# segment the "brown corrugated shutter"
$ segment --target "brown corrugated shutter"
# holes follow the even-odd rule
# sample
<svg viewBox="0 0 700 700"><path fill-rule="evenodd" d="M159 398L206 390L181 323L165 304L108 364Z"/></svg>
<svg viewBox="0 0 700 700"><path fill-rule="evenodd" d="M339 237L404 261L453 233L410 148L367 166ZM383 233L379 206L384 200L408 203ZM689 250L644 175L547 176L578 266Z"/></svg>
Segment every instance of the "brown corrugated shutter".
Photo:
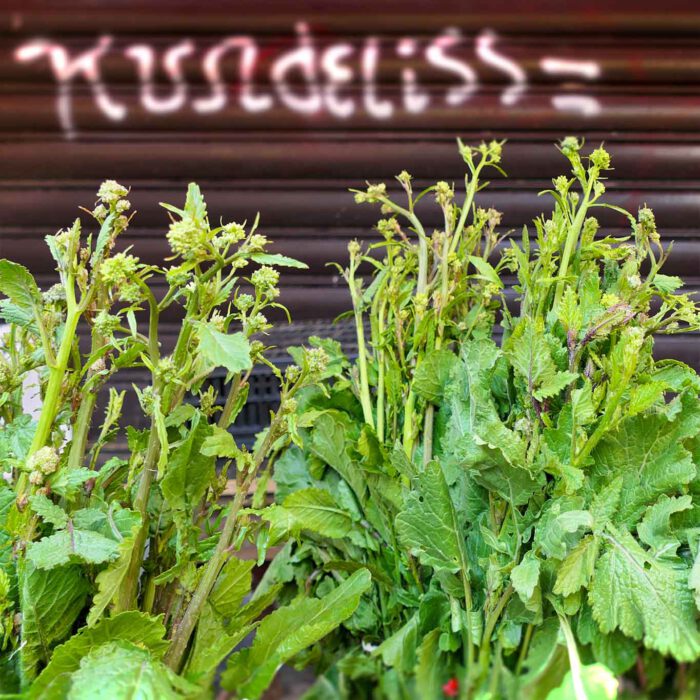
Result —
<svg viewBox="0 0 700 700"><path fill-rule="evenodd" d="M405 167L423 184L438 178L460 180L462 172L453 139L509 138L504 164L510 178L495 180L481 202L505 211L504 226L517 230L548 205L536 195L564 166L552 143L566 134L578 134L595 143L604 140L613 154L615 169L609 182L610 201L633 210L645 202L654 208L666 240L676 240L667 270L700 287L700 12L692 2L601 2L574 3L497 1L425 3L317 2L313 3L255 2L123 0L62 3L28 0L3 3L0 19L0 255L22 261L48 283L52 277L50 260L40 238L71 221L79 204L91 205L99 181L111 177L131 186L138 217L126 240L148 261L163 259L165 217L157 201L180 202L189 179L201 183L213 214L240 221L261 212L264 230L283 252L308 261L309 273L285 275L283 297L297 319L330 319L348 306L347 294L325 262L344 259L348 239L372 236L373 211L355 205L346 189L368 180L387 179ZM678 357L700 368L698 336L660 339L659 354ZM203 69L226 39L233 40L220 65L221 91L218 98ZM57 85L56 70L81 55L92 72ZM304 45L311 62L283 73L284 58ZM153 91L139 81L137 65L151 56L155 62ZM247 82L241 71L239 45L257 51ZM603 225L617 231L626 224L620 214L601 211ZM170 56L170 77L164 67L163 57ZM274 77L286 79L285 93Z"/></svg>

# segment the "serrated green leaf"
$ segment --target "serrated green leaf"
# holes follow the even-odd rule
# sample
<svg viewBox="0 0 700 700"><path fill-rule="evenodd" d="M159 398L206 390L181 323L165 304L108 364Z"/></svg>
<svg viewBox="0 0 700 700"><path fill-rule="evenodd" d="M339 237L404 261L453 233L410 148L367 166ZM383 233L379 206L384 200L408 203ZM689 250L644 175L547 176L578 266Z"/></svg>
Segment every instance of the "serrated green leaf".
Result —
<svg viewBox="0 0 700 700"><path fill-rule="evenodd" d="M402 544L416 554L422 563L437 570L443 569L455 573L460 571L466 576L469 570L463 543L463 535L443 472L439 464L434 461L425 467L424 471L416 476L414 489L406 496L404 509L396 519L396 528Z"/></svg>
<svg viewBox="0 0 700 700"><path fill-rule="evenodd" d="M580 531L591 529L593 525L593 519L589 511L568 507L573 504L561 502L553 502L546 518L542 519L536 533L536 541L546 556L562 560L567 554L568 550L578 543Z"/></svg>
<svg viewBox="0 0 700 700"><path fill-rule="evenodd" d="M80 667L81 660L94 648L108 642L120 640L134 643L149 651L153 659L161 659L168 648L168 642L164 640L166 632L161 617L154 617L138 611L125 611L111 618L102 618L94 627L83 627L66 642L55 649L48 664L32 685L30 692L30 700L52 700L51 689L58 678L69 675Z"/></svg>
<svg viewBox="0 0 700 700"><path fill-rule="evenodd" d="M64 528L68 521L68 514L59 506L53 503L48 497L43 494L33 494L29 499L32 510L38 515L47 523L52 525L57 528Z"/></svg>
<svg viewBox="0 0 700 700"><path fill-rule="evenodd" d="M367 570L361 570L354 574L321 599L304 599L277 610L266 617L259 627L251 647L235 653L230 657L227 668L222 678L223 687L238 693L241 697L259 698L272 681L279 666L293 656L325 636L354 612L358 605L361 595L371 586L371 576Z"/></svg>
<svg viewBox="0 0 700 700"><path fill-rule="evenodd" d="M241 603L250 591L252 583L252 569L255 563L252 559L246 561L231 557L221 570L209 597L209 601L215 612L226 618L234 617L238 614Z"/></svg>
<svg viewBox="0 0 700 700"><path fill-rule="evenodd" d="M195 183L189 183L187 192L185 205L184 209L186 213L200 224L204 224L207 217L207 208L200 187Z"/></svg>
<svg viewBox="0 0 700 700"><path fill-rule="evenodd" d="M540 569L540 561L531 550L526 553L521 562L512 569L510 576L513 587L525 604L532 598L535 590L539 583Z"/></svg>
<svg viewBox="0 0 700 700"><path fill-rule="evenodd" d="M514 505L523 505L540 488L541 476L535 477L526 468L526 447L521 435L510 429L501 421L491 393L489 375L500 354L492 340L480 339L465 343L462 347L460 365L455 371L446 396L450 406L446 420L439 414L435 432L436 454L440 457L450 484L457 481L466 468L470 470L478 484L497 493Z"/></svg>
<svg viewBox="0 0 700 700"><path fill-rule="evenodd" d="M683 282L681 278L677 276L670 276L658 273L653 277L653 284L657 289L663 293L670 293L683 286Z"/></svg>
<svg viewBox="0 0 700 700"><path fill-rule="evenodd" d="M477 270L479 274L477 276L495 285L499 289L503 288L503 283L495 269L484 259L476 256L471 255L467 257Z"/></svg>
<svg viewBox="0 0 700 700"><path fill-rule="evenodd" d="M692 508L692 497L689 495L671 498L663 495L658 502L647 508L641 521L637 527L637 532L640 540L650 547L656 558L675 557L680 541L674 532L670 521L673 514Z"/></svg>
<svg viewBox="0 0 700 700"><path fill-rule="evenodd" d="M680 661L692 661L700 656L700 635L696 619L696 611L691 591L688 586L688 570L684 567L651 558L629 534L608 526L609 532L605 534L606 550L598 560L589 593L594 616L604 634L619 629L626 635L634 639L643 639L646 646L663 654L670 654Z"/></svg>
<svg viewBox="0 0 700 700"><path fill-rule="evenodd" d="M557 576L553 590L555 594L566 596L574 594L581 588L587 586L593 574L598 554L598 538L589 535L583 538L571 551L558 567Z"/></svg>
<svg viewBox="0 0 700 700"><path fill-rule="evenodd" d="M84 467L80 467L73 469L61 469L55 474L50 477L48 481L52 491L70 502L74 501L81 491L82 486L87 481L95 476L97 473Z"/></svg>
<svg viewBox="0 0 700 700"><path fill-rule="evenodd" d="M272 543L278 542L290 534L296 536L304 529L331 538L342 538L349 534L352 524L352 516L339 506L329 491L316 488L307 488L293 493L286 497L282 504L270 506L261 512L261 517L271 523L270 538Z"/></svg>
<svg viewBox="0 0 700 700"><path fill-rule="evenodd" d="M585 380L582 386L572 391L571 394L572 419L577 426L584 426L590 424L596 417L595 407L593 403L592 392L592 385L589 380Z"/></svg>
<svg viewBox="0 0 700 700"><path fill-rule="evenodd" d="M90 263L93 267L102 260L106 245L112 233L112 225L116 215L115 213L110 213L104 220L100 228L98 236L96 240L95 247L90 259Z"/></svg>
<svg viewBox="0 0 700 700"><path fill-rule="evenodd" d="M30 448L37 425L30 415L24 414L15 418L11 423L3 425L3 429L0 433L0 457L7 458L14 457L18 459L24 459L27 455Z"/></svg>
<svg viewBox="0 0 700 700"><path fill-rule="evenodd" d="M32 311L21 307L14 303L9 299L2 299L0 302L0 317L8 324L16 325L20 327L29 329L36 332L36 319Z"/></svg>
<svg viewBox="0 0 700 700"><path fill-rule="evenodd" d="M96 625L99 621L101 616L116 596L128 572L131 561L133 545L141 526L141 516L136 513L137 517L130 525L130 531L118 545L118 551L117 558L97 575L95 581L97 588L87 620L88 626Z"/></svg>
<svg viewBox="0 0 700 700"><path fill-rule="evenodd" d="M326 412L317 418L312 434L310 447L312 452L335 470L350 486L360 502L364 501L366 489L366 484L358 464L349 455L349 420L342 414L338 412Z"/></svg>
<svg viewBox="0 0 700 700"><path fill-rule="evenodd" d="M696 467L689 451L684 446L684 441L700 433L700 403L697 397L686 393L681 396L679 406L682 410L670 416L658 412L639 415L624 419L616 430L604 438L592 452L594 463L591 469L591 487L595 491L604 487L613 479L621 475L623 480L619 507L615 516L615 522L633 526L647 505L652 505L661 494L674 495L681 485L689 483L696 476Z"/></svg>
<svg viewBox="0 0 700 700"><path fill-rule="evenodd" d="M202 444L201 453L206 456L234 459L240 455L240 451L232 435L226 430L217 426L213 426L212 430L212 434L207 437Z"/></svg>
<svg viewBox="0 0 700 700"><path fill-rule="evenodd" d="M197 695L202 690L193 684L178 676L163 663L154 659L149 651L126 641L113 641L92 649L81 661L80 667L72 674L69 696L70 700L94 700L96 688L100 688L99 695L105 700L132 700L136 698L150 698L162 700L179 700Z"/></svg>
<svg viewBox="0 0 700 700"><path fill-rule="evenodd" d="M2 258L0 262L0 292L9 298L19 309L28 314L35 316L40 313L41 301L41 294L31 273L23 266Z"/></svg>
<svg viewBox="0 0 700 700"><path fill-rule="evenodd" d="M539 401L557 394L577 378L577 374L567 371L559 371L552 357L550 345L546 337L542 320L532 321L529 317L525 317L517 325L509 339L504 345L503 351L515 370L525 382L533 397Z"/></svg>
<svg viewBox="0 0 700 700"><path fill-rule="evenodd" d="M161 487L163 494L173 509L190 513L196 508L208 487L215 477L215 457L203 453L202 448L206 440L211 434L211 428L203 415L197 414L186 438L169 456L167 468L161 483Z"/></svg>
<svg viewBox="0 0 700 700"><path fill-rule="evenodd" d="M20 605L22 610L22 642L20 654L22 676L25 681L33 679L36 674L37 664L49 662L54 645L62 641L68 636L75 621L83 609L87 596L89 585L78 566L61 567L50 572L35 568L30 561L26 561L19 577Z"/></svg>
<svg viewBox="0 0 700 700"><path fill-rule="evenodd" d="M199 349L202 355L208 363L217 367L224 367L231 373L236 374L252 368L252 359L250 353L250 344L245 335L241 332L230 334L220 332L200 322L197 327L200 341Z"/></svg>
<svg viewBox="0 0 700 700"><path fill-rule="evenodd" d="M590 511L593 518L594 528L596 533L603 531L608 523L612 521L617 511L619 505L623 483L623 476L617 476L605 485L596 493L591 502Z"/></svg>
<svg viewBox="0 0 700 700"><path fill-rule="evenodd" d="M417 394L428 401L436 403L442 399L445 387L458 363L458 358L450 351L443 348L427 353L414 372L412 388Z"/></svg>
<svg viewBox="0 0 700 700"><path fill-rule="evenodd" d="M69 525L68 529L62 530L40 540L29 544L27 548L27 558L36 568L47 570L78 561L94 564L99 564L117 558L119 553L118 543L96 532L74 528Z"/></svg>

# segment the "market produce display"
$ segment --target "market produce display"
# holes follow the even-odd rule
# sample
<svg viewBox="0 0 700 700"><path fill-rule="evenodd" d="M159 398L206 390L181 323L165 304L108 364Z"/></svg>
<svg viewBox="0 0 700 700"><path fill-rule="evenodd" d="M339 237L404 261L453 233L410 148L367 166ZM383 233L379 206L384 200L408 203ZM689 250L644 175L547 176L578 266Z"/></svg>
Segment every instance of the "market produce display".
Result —
<svg viewBox="0 0 700 700"><path fill-rule="evenodd" d="M52 698L151 698L262 697L283 663L314 669L318 678L304 698L599 700L617 698L697 698L700 683L700 377L680 361L654 359L654 337L700 330L700 311L678 278L661 272L668 256L649 208L630 214L627 235L606 235L595 216L605 203L605 177L612 167L609 153L567 137L558 145L568 169L542 196L552 210L517 235L502 230L500 212L479 206L486 178L501 177L502 142L457 146L466 168L464 187L443 181L418 193L406 171L397 176L400 197L382 183L354 193L358 205L379 207L378 244L350 243L348 263L337 268L349 287L358 353L349 358L335 340L312 337L306 346L288 348L295 364L279 370L266 357L267 312L278 307L279 270L305 264L272 252L257 223L212 223L199 187L190 184L183 209L164 203L172 257L158 266L142 263L131 250L119 252L118 239L131 221L127 188L107 180L83 218L46 239L60 276L59 284L41 291L28 269L0 259L0 314L5 325L0 346L0 640L0 692L11 697ZM245 407L251 371L265 363L279 382L281 402L252 447L237 443L229 430ZM123 424L124 394L109 385L115 374L135 368L146 369L150 383L133 387L149 428ZM163 314L180 314L179 332L171 349L158 334ZM441 211L441 230L427 231L420 214L428 203ZM226 371L226 400L217 402L211 373ZM104 456L121 440L126 456ZM26 411L29 398L41 399L35 416ZM88 329L89 345L80 343L78 329ZM274 479L275 503L265 499Z"/></svg>
<svg viewBox="0 0 700 700"><path fill-rule="evenodd" d="M295 260L266 252L267 238L237 222L211 227L200 189L191 184L183 210L164 204L172 219L167 235L174 256L165 269L144 265L132 253L113 253L116 238L129 226L127 189L110 180L101 186L92 216L98 228L96 235L85 233L81 221L47 239L62 282L41 293L28 270L7 260L0 261L1 314L11 327L3 336L0 452L5 480L0 499L3 526L0 577L3 641L0 690L33 698L95 698L142 698L200 697L209 692L215 672L242 640L254 633L253 645L230 656L220 683L242 697L260 697L281 664L352 614L370 583L370 573L361 569L323 597L301 598L264 616L277 599L278 587L251 592L255 560L237 557L245 541L258 542L263 561L267 531L243 511L250 492L253 506L260 507L265 494L252 488L262 464L286 441L296 394L320 377L327 360L322 350L306 350L294 370L275 371L281 387L281 404L251 451L236 444L227 430L246 403L248 376L255 365L266 361L264 343L250 338L270 328L262 312L277 305L278 267L304 267ZM133 388L151 425L146 431L125 427L129 459L112 458L97 468L103 448L124 431L118 424L125 395L105 386L115 371L143 365L151 372L151 385ZM173 352L163 357L158 335L160 315L177 303L185 314ZM23 413L22 395L39 389L22 383L31 371L38 375L43 403L37 420ZM228 371L228 397L221 408L205 380L219 366ZM89 324L91 347L79 349L75 333L78 323ZM148 285L157 276L165 276L168 292L157 301ZM230 466L235 463L234 498L223 501ZM104 413L95 411L99 396L109 393ZM253 264L257 267L243 280L240 275ZM240 291L245 280L253 293Z"/></svg>
<svg viewBox="0 0 700 700"><path fill-rule="evenodd" d="M662 697L694 698L699 691L700 489L700 378L677 360L653 361L653 335L698 329L698 306L679 290L683 281L660 272L666 258L652 212L645 208L629 218L629 235L614 238L599 231L595 214L604 204L604 174L611 169L610 155L601 147L583 157L580 142L570 137L559 145L571 171L553 180L553 211L507 244L495 233L500 214L473 205L481 177L499 163L501 143L458 148L467 166L463 199L444 181L417 195L406 172L397 178L406 194L401 202L388 195L385 185L370 185L356 201L381 206L382 262L353 242L345 275L351 288L360 356L351 364L338 349L317 341L331 355L327 385L305 388L298 396L299 437L275 464L278 505L264 514L276 538L296 536L276 559L268 576L286 587L292 597L311 588L320 596L362 565L372 572L373 586L349 621L303 657L323 674L310 698L363 697L565 698ZM413 208L422 197L432 197L444 213L444 230L426 234ZM504 278L515 275L516 303L507 305ZM356 273L361 259L375 268L364 286Z"/></svg>

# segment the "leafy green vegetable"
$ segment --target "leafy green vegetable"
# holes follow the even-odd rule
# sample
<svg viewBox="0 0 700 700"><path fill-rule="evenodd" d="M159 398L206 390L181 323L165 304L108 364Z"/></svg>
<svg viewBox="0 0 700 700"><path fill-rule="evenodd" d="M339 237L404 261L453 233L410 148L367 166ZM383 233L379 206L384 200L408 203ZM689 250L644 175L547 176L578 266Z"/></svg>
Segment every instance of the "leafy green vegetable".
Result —
<svg viewBox="0 0 700 700"><path fill-rule="evenodd" d="M83 221L46 239L61 282L43 292L25 267L0 259L0 313L11 328L0 335L0 454L3 476L0 501L0 691L32 698L202 698L211 694L217 669L258 626L265 639L265 614L282 593L279 584L252 591L255 561L237 556L243 547L258 547L258 560L263 563L269 543L267 524L281 508L265 509L263 488L245 508L256 479L264 485L269 477L269 460L298 436L294 412L297 393L310 389L326 372L329 360L322 346L300 350L297 367L273 373L279 381L280 403L251 452L228 431L247 402L249 376L257 364L270 365L264 345L253 337L271 328L262 312L278 307L278 266L304 268L304 264L267 251L268 238L236 222L211 227L203 194L195 183L189 185L183 209L165 205L172 216L166 237L173 255L165 268L141 262L132 251L117 253L117 238L130 226L128 190L112 180L102 184L92 216L99 230L83 236ZM320 600L300 600L266 626L287 639L259 669L235 666L242 653L229 663L229 673L249 674L258 694L272 681L279 663L330 633L353 612L370 579L365 569L352 576L338 573L338 592ZM295 520L277 538L306 533L309 526L343 538L355 521L328 491L316 490L307 501L292 493L288 507ZM136 370L146 379L133 387L145 429L122 424L127 391L108 386ZM160 317L175 305L183 307L181 325L173 345L161 337ZM227 389L219 404L210 375L219 366L228 370ZM43 397L37 421L22 412L27 391ZM102 456L126 443L128 459ZM237 276L243 267L251 269L245 293ZM155 299L153 287L166 290Z"/></svg>
<svg viewBox="0 0 700 700"><path fill-rule="evenodd" d="M610 156L601 146L584 157L580 141L568 137L559 146L572 171L553 180L553 209L498 252L500 213L474 206L482 168L499 166L501 144L459 145L468 170L463 201L445 181L414 195L412 178L405 172L396 177L408 201L398 204L381 183L355 193L357 202L380 205L386 217L376 227L384 240L364 251L357 241L349 245L349 266L340 269L350 288L358 351L356 363L339 362L324 389L308 391L296 409L300 438L275 461L280 508L309 493L322 493L354 525L345 532L311 525L282 550L268 576L290 594L328 590L336 573L366 565L374 580L355 613L333 636L297 661L314 664L323 674L308 697L441 698L447 693L474 700L581 700L650 697L656 687L669 696L698 694L700 661L700 378L683 363L653 357L656 335L700 330L700 313L679 279L660 273L666 258L652 211L643 207L635 216L612 207L631 234L608 235L594 216L602 209ZM415 203L434 195L444 226L430 237L416 213ZM515 277L516 305L505 305L507 275ZM290 514L271 523L271 533L294 529ZM372 265L372 278L362 283L359 264ZM498 314L503 332L499 343L494 329Z"/></svg>
<svg viewBox="0 0 700 700"><path fill-rule="evenodd" d="M357 607L360 597L370 586L370 575L365 569L354 574L321 599L306 599L279 609L269 615L258 628L252 646L236 653L229 661L229 667L222 678L224 686L237 692L242 697L258 698L269 684L279 666L300 651L324 636L340 623L351 615Z"/></svg>

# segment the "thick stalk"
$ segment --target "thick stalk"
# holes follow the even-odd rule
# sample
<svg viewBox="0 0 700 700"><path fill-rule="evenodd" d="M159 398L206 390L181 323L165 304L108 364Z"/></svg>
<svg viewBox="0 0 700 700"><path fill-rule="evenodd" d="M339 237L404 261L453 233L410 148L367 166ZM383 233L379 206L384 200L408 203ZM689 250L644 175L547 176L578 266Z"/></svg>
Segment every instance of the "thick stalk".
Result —
<svg viewBox="0 0 700 700"><path fill-rule="evenodd" d="M229 555L228 550L234 534L238 513L243 504L246 494L244 489L240 487L231 503L223 529L214 553L207 563L196 590L191 599L180 622L172 627L171 643L164 660L173 670L178 671L191 636L197 623L205 602L209 596L219 574Z"/></svg>
<svg viewBox="0 0 700 700"><path fill-rule="evenodd" d="M171 644L165 658L166 663L175 671L179 670L189 641L200 616L204 604L209 596L219 574L229 555L228 551L234 536L238 519L238 514L244 502L250 484L272 443L281 419L279 413L272 422L264 440L255 455L250 473L237 487L236 495L230 505L222 531L213 555L205 566L202 576L180 622L174 625L171 631Z"/></svg>
<svg viewBox="0 0 700 700"><path fill-rule="evenodd" d="M90 429L97 400L97 391L91 390L83 394L79 410L72 427L72 432L73 436L66 466L67 469L76 469L81 465L87 446L89 429ZM93 332L91 346L91 356L106 344L104 337Z"/></svg>
<svg viewBox="0 0 700 700"><path fill-rule="evenodd" d="M92 422L92 418L96 404L97 396L96 392L90 391L83 395L80 406L73 425L71 446L66 466L67 469L75 469L80 466L87 447L88 433Z"/></svg>
<svg viewBox="0 0 700 700"><path fill-rule="evenodd" d="M514 591L513 586L509 585L500 598L496 606L491 612L488 617L485 625L479 655L479 664L482 675L488 671L488 666L490 659L491 638L499 618Z"/></svg>
<svg viewBox="0 0 700 700"><path fill-rule="evenodd" d="M30 455L45 446L50 436L56 416L60 408L60 395L71 352L80 315L77 309L70 309L67 316L62 339L55 365L50 368L49 379L46 392L42 404L42 409L37 428L29 451Z"/></svg>
<svg viewBox="0 0 700 700"><path fill-rule="evenodd" d="M454 253L457 249L464 227L466 223L466 219L471 210L472 204L477 191L479 175L482 167L481 162L475 169L467 186L465 198L461 211L460 218L454 232L450 247L450 253Z"/></svg>
<svg viewBox="0 0 700 700"><path fill-rule="evenodd" d="M425 466L432 460L433 442L434 410L434 405L430 402L426 407L424 419L423 444L423 462Z"/></svg>
<svg viewBox="0 0 700 700"><path fill-rule="evenodd" d="M366 345L364 333L364 328L362 316L359 306L360 300L356 299L356 295L353 291L353 298L354 314L356 329L356 333L358 344L358 353L360 388L360 399L363 411L364 422L374 429L374 421L372 413L372 406L369 388Z"/></svg>
<svg viewBox="0 0 700 700"><path fill-rule="evenodd" d="M581 664L577 649L576 641L568 621L563 615L559 615L560 625L565 637L569 658L572 682L575 700L588 700L588 695L585 690L581 676Z"/></svg>
<svg viewBox="0 0 700 700"><path fill-rule="evenodd" d="M405 404L403 430L403 438L402 442L404 451L410 460L412 457L415 435L414 434L414 418L415 396L414 392L410 390Z"/></svg>
<svg viewBox="0 0 700 700"><path fill-rule="evenodd" d="M136 605L138 586L146 541L149 529L147 508L150 490L155 472L160 450L160 445L154 419L151 424L148 446L137 493L133 504L134 508L141 516L142 522L141 527L135 538L128 570L118 594L115 606L115 613L133 609Z"/></svg>
<svg viewBox="0 0 700 700"><path fill-rule="evenodd" d="M380 443L384 441L385 409L385 353L383 347L384 321L385 305L383 302L379 310L378 323L378 328L379 342L377 355L378 369L377 402L377 425L376 430L378 439Z"/></svg>
<svg viewBox="0 0 700 700"><path fill-rule="evenodd" d="M28 454L30 456L46 445L51 435L56 417L61 407L60 400L62 388L80 315L73 298L73 304L69 300L68 312L60 347L55 364L49 369L49 378L46 391L42 403L42 408L38 424ZM19 475L17 490L20 498L25 495L28 485L28 476L25 471ZM72 280L68 280L71 287L72 287Z"/></svg>
<svg viewBox="0 0 700 700"><path fill-rule="evenodd" d="M591 191L593 184L593 178L591 178L586 188L583 200L580 205L567 236L559 270L559 280L557 284L553 306L553 311L557 311L564 289L565 279L568 269L569 263L578 242L580 233L584 222L588 207Z"/></svg>
<svg viewBox="0 0 700 700"><path fill-rule="evenodd" d="M218 421L218 427L224 429L228 428L231 422L231 414L236 404L241 389L244 383L241 379L241 374L237 373L231 381L231 387L224 407Z"/></svg>

